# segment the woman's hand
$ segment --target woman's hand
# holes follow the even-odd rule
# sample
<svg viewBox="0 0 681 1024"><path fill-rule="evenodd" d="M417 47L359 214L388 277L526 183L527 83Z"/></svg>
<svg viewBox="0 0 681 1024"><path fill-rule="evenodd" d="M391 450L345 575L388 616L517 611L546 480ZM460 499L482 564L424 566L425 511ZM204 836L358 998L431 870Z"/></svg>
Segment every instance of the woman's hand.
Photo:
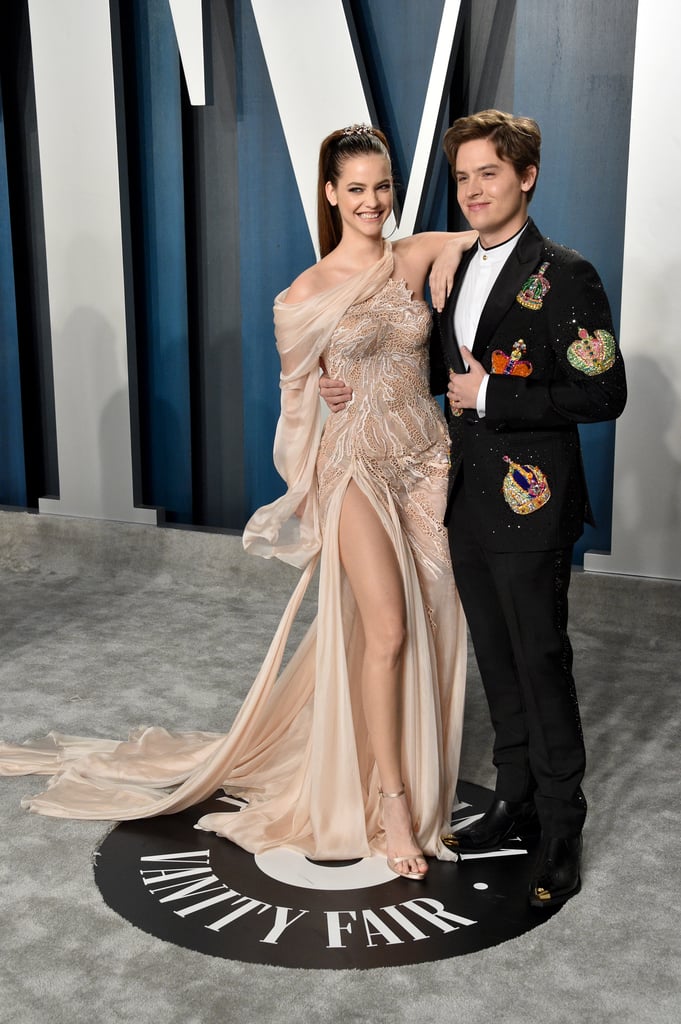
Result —
<svg viewBox="0 0 681 1024"><path fill-rule="evenodd" d="M433 306L437 311L441 312L451 291L455 274L458 267L463 253L477 241L478 235L476 231L457 232L444 243L431 268L429 279L429 284Z"/></svg>
<svg viewBox="0 0 681 1024"><path fill-rule="evenodd" d="M320 377L319 386L319 390L321 397L325 402L332 413L336 413L345 409L348 403L352 400L353 394L352 388L348 386L342 381L331 379L325 374Z"/></svg>

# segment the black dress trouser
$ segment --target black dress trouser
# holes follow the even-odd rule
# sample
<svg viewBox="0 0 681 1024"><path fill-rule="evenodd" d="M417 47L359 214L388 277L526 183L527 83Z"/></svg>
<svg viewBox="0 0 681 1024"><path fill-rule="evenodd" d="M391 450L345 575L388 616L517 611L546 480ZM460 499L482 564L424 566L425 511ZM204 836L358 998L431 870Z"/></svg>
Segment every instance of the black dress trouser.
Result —
<svg viewBox="0 0 681 1024"><path fill-rule="evenodd" d="M483 548L474 529L473 510L467 505L464 482L459 478L450 508L448 531L455 579L466 616L489 707L495 734L493 760L497 770L496 796L514 802L534 798L544 835L566 838L580 833L586 813L586 802L580 787L586 762L577 696L572 671L572 650L567 632L568 602L572 548L533 552L494 552Z"/></svg>

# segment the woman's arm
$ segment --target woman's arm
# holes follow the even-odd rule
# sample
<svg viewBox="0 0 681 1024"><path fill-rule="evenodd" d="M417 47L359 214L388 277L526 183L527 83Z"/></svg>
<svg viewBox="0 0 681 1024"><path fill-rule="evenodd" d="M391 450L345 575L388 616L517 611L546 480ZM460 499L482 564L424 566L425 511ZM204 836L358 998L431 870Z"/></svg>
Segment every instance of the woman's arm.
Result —
<svg viewBox="0 0 681 1024"><path fill-rule="evenodd" d="M431 265L429 280L429 284L433 306L438 312L442 312L452 288L454 277L460 263L462 255L477 242L478 235L477 231L466 231L447 235Z"/></svg>
<svg viewBox="0 0 681 1024"><path fill-rule="evenodd" d="M429 284L434 308L439 311L443 309L463 253L475 243L478 237L475 231L463 232L423 232L399 240L393 244L393 252L395 260L395 277L404 279L417 297L422 299L426 278L430 272Z"/></svg>

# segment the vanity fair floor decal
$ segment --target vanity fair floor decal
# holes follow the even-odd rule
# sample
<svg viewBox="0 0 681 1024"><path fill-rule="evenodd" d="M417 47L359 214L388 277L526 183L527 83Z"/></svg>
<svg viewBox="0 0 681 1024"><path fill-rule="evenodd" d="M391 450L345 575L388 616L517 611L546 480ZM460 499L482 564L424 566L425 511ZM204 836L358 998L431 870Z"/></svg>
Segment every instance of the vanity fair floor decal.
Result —
<svg viewBox="0 0 681 1024"><path fill-rule="evenodd" d="M493 855L466 857L457 863L432 860L426 882L403 880L392 873L382 857L348 862L312 862L293 852L280 850L254 857L224 839L192 828L201 814L232 809L237 813L240 805L217 794L203 804L177 815L119 824L103 841L96 856L95 879L106 903L135 926L166 941L207 954L240 961L301 968L362 969L428 962L474 952L514 938L546 920L552 914L530 909L526 896L534 852L519 839L510 840L504 849ZM460 822L481 814L491 800L490 791L462 782L453 821Z"/></svg>

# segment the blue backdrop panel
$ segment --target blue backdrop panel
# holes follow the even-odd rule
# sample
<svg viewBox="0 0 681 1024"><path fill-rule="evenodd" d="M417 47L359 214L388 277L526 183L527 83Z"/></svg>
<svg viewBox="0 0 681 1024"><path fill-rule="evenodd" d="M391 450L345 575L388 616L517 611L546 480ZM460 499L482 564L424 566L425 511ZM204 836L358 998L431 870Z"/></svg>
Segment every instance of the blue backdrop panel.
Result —
<svg viewBox="0 0 681 1024"><path fill-rule="evenodd" d="M242 354L245 420L244 425L245 489L247 508L251 511L282 493L285 487L272 465L272 447L280 406L279 377L280 365L274 342L272 308L274 296L316 259L307 227L249 0L238 0L236 21L238 94L239 99L238 140L241 255Z"/></svg>
<svg viewBox="0 0 681 1024"><path fill-rule="evenodd" d="M573 0L568 4L547 3L543 0L518 0L516 14L515 113L533 116L539 122L543 135L541 175L530 211L543 233L578 250L597 267L611 301L616 328L619 324L631 93L637 0L621 0L616 4L595 4L590 0ZM614 423L581 426L586 473L598 527L588 528L575 550L575 559L580 561L584 550L609 550L610 544L614 434Z"/></svg>
<svg viewBox="0 0 681 1024"><path fill-rule="evenodd" d="M8 186L2 97L0 93L0 453L0 504L26 506L26 484L24 464L24 450L17 324Z"/></svg>
<svg viewBox="0 0 681 1024"><path fill-rule="evenodd" d="M141 200L140 204L141 224L137 226L143 236L143 277L136 280L136 287L143 290L143 316L137 324L141 371L140 415L145 440L143 457L144 503L166 508L169 520L188 523L192 521L191 430L188 343L180 72L177 47L168 0L148 0L143 4L133 4L134 17L138 108L138 144Z"/></svg>
<svg viewBox="0 0 681 1024"><path fill-rule="evenodd" d="M243 399L241 342L240 261L236 75L233 15L222 0L210 0L210 105L190 107L185 93L183 97L187 253L192 411L193 522L206 526L240 529L245 521L243 474Z"/></svg>

